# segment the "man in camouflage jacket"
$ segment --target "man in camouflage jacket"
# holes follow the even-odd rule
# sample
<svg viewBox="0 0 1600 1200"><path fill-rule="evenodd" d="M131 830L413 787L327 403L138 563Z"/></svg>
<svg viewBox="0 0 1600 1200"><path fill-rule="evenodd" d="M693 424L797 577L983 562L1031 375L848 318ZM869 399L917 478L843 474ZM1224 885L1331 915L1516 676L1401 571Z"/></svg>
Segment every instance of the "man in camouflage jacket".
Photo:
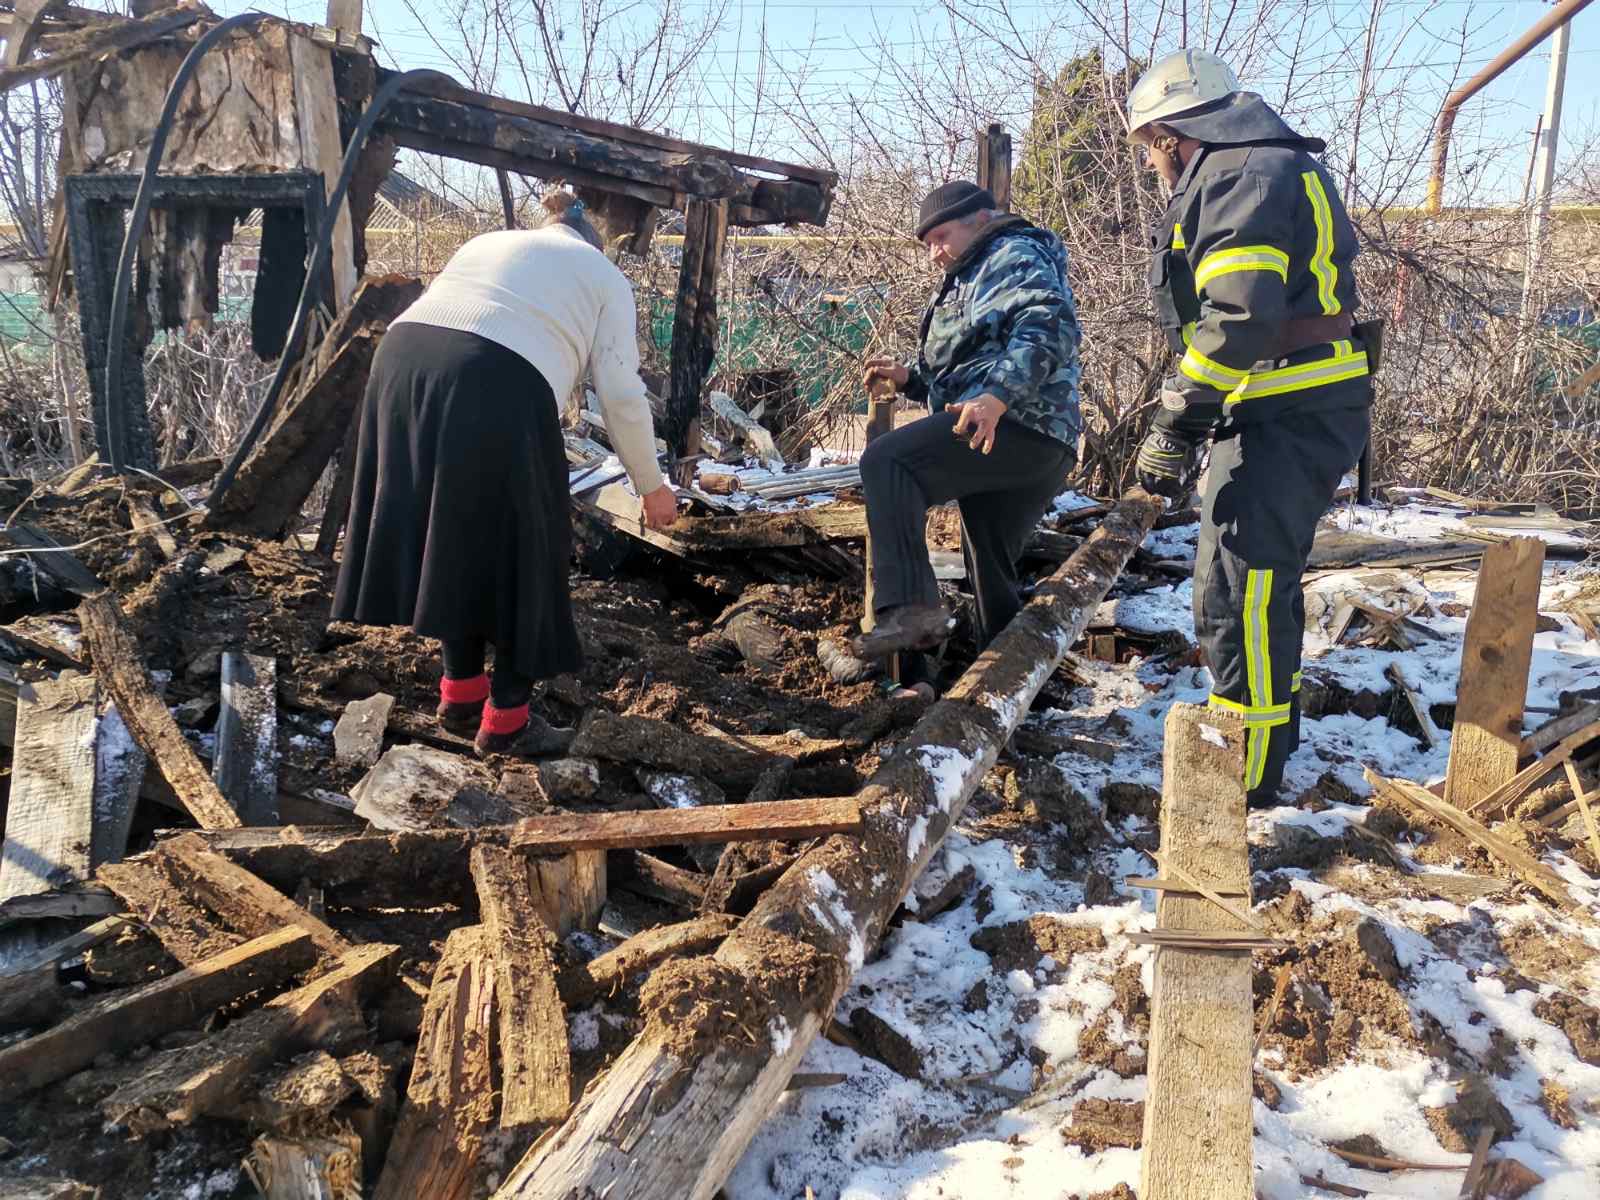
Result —
<svg viewBox="0 0 1600 1200"><path fill-rule="evenodd" d="M1064 246L1054 234L999 211L990 192L959 181L935 189L923 203L917 235L946 274L922 321L919 353L908 365L875 358L866 367L868 390L885 380L929 409L929 415L874 440L861 460L874 574L874 628L856 643L862 656L931 648L946 636L951 624L928 559L925 531L928 506L956 500L960 509L967 577L976 598L976 638L981 648L1009 623L1021 606L1015 566L1026 540L1074 467L1081 422L1078 397L1080 336Z"/></svg>

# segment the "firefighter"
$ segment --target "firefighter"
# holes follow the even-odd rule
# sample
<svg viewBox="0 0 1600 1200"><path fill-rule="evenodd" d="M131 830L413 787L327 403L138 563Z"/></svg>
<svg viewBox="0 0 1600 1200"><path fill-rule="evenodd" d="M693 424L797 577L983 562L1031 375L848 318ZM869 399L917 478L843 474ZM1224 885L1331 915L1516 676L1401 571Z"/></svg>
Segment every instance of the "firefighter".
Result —
<svg viewBox="0 0 1600 1200"><path fill-rule="evenodd" d="M1367 443L1380 324L1355 325L1357 238L1329 175L1317 158L1325 143L1296 133L1260 96L1244 91L1226 63L1203 50L1182 50L1155 63L1134 86L1128 100L1130 134L1172 195L1152 242L1151 286L1157 317L1179 361L1136 459L1137 480L1149 491L1175 499L1189 494L1203 449L1210 448L1193 585L1195 631L1213 680L1210 706L1240 715L1248 729L1244 787L1253 808L1273 803L1298 735L1298 707L1304 612L1301 579L1318 521Z"/></svg>

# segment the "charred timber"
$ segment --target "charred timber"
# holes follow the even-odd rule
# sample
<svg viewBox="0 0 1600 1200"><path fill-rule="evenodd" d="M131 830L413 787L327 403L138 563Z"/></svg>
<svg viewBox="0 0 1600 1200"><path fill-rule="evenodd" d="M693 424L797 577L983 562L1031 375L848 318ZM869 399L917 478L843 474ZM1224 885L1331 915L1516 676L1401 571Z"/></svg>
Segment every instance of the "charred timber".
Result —
<svg viewBox="0 0 1600 1200"><path fill-rule="evenodd" d="M519 112L501 111L508 106L445 100L408 91L395 98L377 127L402 147L621 194L664 209L682 208L682 197L729 200L734 225L824 223L831 198L831 186L805 179L766 180L739 169L712 148L668 149L593 133L525 113L539 111L530 106Z"/></svg>

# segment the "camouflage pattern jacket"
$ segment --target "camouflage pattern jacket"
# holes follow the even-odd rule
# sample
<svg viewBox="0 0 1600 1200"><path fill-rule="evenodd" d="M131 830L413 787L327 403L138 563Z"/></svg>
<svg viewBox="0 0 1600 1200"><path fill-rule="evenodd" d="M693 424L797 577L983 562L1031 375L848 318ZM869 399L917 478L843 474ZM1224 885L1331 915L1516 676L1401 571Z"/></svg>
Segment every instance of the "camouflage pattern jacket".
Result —
<svg viewBox="0 0 1600 1200"><path fill-rule="evenodd" d="M1006 418L1076 448L1081 426L1078 390L1080 330L1068 276L1067 253L1058 237L1016 216L992 221L948 272L922 320L919 353L909 367L906 395L936 411L990 392L1007 404Z"/></svg>

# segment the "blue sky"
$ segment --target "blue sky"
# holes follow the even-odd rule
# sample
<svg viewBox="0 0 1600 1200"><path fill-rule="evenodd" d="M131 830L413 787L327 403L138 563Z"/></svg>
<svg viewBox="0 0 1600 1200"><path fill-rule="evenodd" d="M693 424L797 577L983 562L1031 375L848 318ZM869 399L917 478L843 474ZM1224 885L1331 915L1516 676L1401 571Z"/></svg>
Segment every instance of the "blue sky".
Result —
<svg viewBox="0 0 1600 1200"><path fill-rule="evenodd" d="M879 104L879 120L890 124L900 96L884 83L883 56L954 58L958 42L977 63L993 62L994 72L972 71L966 108L1004 120L1016 131L1024 129L1030 96L1001 40L972 32L974 25L999 34L1002 0L959 0L967 23L953 22L945 6L923 0L731 0L694 86L656 127L710 142L774 155L813 158L784 119L799 98L840 137L860 105ZM1179 12L1189 12L1191 40L1208 42L1231 10L1233 36L1258 7L1280 13L1271 36L1228 48L1247 85L1294 113L1300 128L1329 138L1342 168L1372 0L1333 0L1291 7L1280 0L1168 0L1134 4L1135 48L1144 49L1149 40L1136 29L1164 12L1157 54L1179 45ZM1377 69L1371 77L1396 113L1381 153L1407 157L1426 145L1441 98L1545 12L1541 0L1506 0L1489 4L1460 0L1381 0ZM1452 151L1452 177L1447 202L1515 198L1521 192L1549 64L1548 40L1463 109ZM366 32L378 40L385 65L458 70L450 60L464 51L449 14L472 10L485 0L455 0L443 14L421 21L402 0L367 0ZM1575 18L1562 131L1563 159L1569 164L1600 127L1600 5ZM1102 41L1083 5L1018 1L1002 8L1038 62L1055 63ZM258 6L301 20L321 21L326 0L270 0ZM723 0L677 0L686 22L701 20ZM522 99L531 90L520 78L507 72L497 80L501 93ZM660 0L609 0L643 18ZM1370 123L1362 133L1363 161L1375 154ZM1285 64L1296 54L1305 66L1291 79ZM550 0L570 14L579 0ZM228 0L218 10L235 12L247 6Z"/></svg>

